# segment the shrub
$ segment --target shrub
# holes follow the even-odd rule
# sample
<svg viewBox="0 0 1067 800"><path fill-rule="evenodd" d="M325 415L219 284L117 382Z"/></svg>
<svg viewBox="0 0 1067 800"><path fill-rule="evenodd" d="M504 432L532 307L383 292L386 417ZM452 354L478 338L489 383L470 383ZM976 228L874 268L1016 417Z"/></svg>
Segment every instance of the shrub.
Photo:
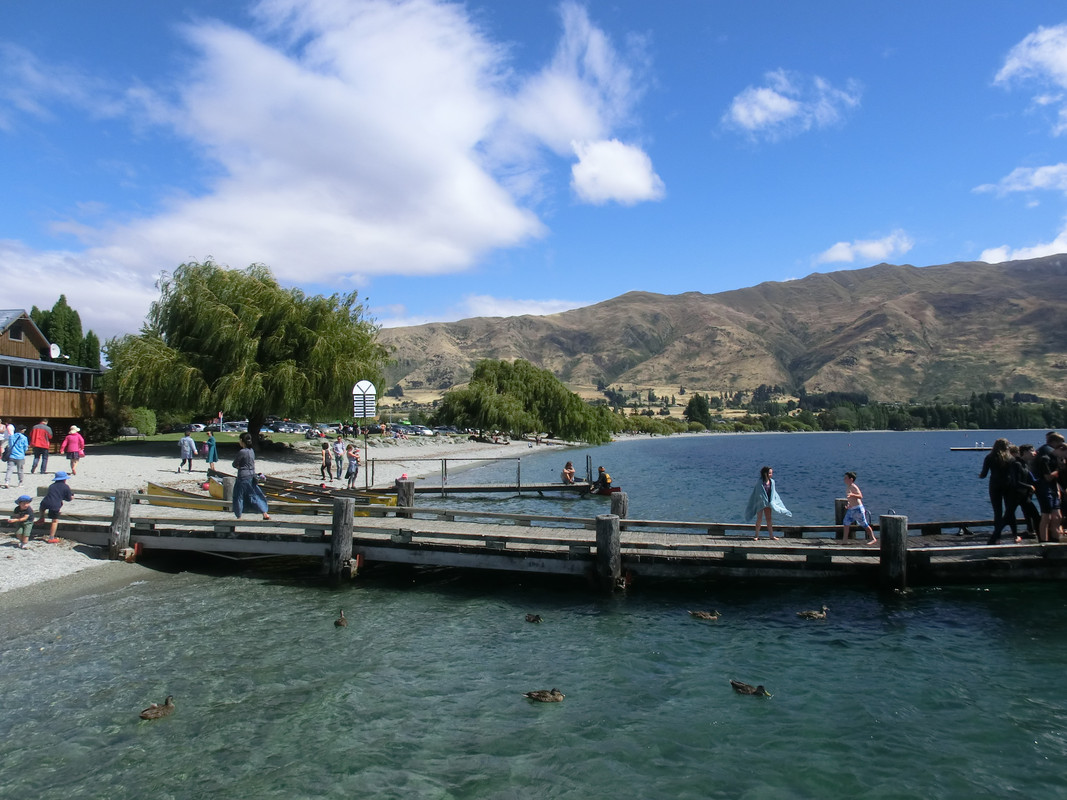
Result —
<svg viewBox="0 0 1067 800"><path fill-rule="evenodd" d="M136 427L139 432L148 435L155 435L157 428L156 413L150 409L142 407L130 409L129 422L131 426Z"/></svg>

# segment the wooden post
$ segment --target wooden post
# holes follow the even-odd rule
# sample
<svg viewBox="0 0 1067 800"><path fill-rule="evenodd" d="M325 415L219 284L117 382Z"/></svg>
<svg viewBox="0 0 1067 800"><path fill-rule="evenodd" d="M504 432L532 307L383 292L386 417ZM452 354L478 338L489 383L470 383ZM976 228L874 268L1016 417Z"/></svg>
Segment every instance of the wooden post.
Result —
<svg viewBox="0 0 1067 800"><path fill-rule="evenodd" d="M223 496L223 500L228 501L232 501L234 492L235 478L231 476L222 477Z"/></svg>
<svg viewBox="0 0 1067 800"><path fill-rule="evenodd" d="M333 505L333 514L327 572L330 579L335 582L340 582L344 578L351 576L355 501L353 498L335 498Z"/></svg>
<svg viewBox="0 0 1067 800"><path fill-rule="evenodd" d="M132 490L126 489L117 489L115 494L113 514L109 530L109 558L114 561L124 558L122 551L129 548L131 525Z"/></svg>
<svg viewBox="0 0 1067 800"><path fill-rule="evenodd" d="M596 516L596 561L597 573L601 586L608 590L614 590L619 584L621 580L621 541L619 517L613 514Z"/></svg>
<svg viewBox="0 0 1067 800"><path fill-rule="evenodd" d="M843 498L836 498L834 511L835 517L835 525L839 526L835 533L835 538L842 539L844 534L843 527L843 522L845 513L847 506L847 499Z"/></svg>
<svg viewBox="0 0 1067 800"><path fill-rule="evenodd" d="M883 588L902 590L907 588L906 566L907 562L907 516L885 515L879 517L880 539L880 582Z"/></svg>
<svg viewBox="0 0 1067 800"><path fill-rule="evenodd" d="M397 495L397 503L398 507L413 507L415 495L414 488L414 481L397 479L396 481ZM413 515L409 512L398 512L398 516L410 518Z"/></svg>
<svg viewBox="0 0 1067 800"><path fill-rule="evenodd" d="M624 492L619 492L615 492L610 495L610 513L622 519L628 518L628 495Z"/></svg>

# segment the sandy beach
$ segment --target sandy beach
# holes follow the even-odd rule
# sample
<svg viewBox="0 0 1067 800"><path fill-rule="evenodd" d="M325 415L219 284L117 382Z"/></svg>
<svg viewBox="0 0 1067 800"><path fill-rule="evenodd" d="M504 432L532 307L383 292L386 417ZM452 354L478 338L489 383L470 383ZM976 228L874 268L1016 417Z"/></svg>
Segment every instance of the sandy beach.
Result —
<svg viewBox="0 0 1067 800"><path fill-rule="evenodd" d="M76 473L68 481L76 499L64 505L64 515L110 513L110 507L96 500L78 499L79 490L143 489L149 481L194 490L205 480L206 466L202 458L196 460L193 473L176 471L180 460L177 442L131 442L88 447ZM66 578L91 569L98 580L109 580L105 572L122 570L131 565L108 561L100 550L63 539L62 519L58 531L60 544L49 544L44 541L47 524L39 524L27 550L19 550L10 526L5 526L0 542L0 605L6 606L22 593L11 591ZM390 485L403 474L415 479L439 473L441 458L449 459L449 471L463 468L463 460L521 456L530 450L528 442L499 445L474 442L463 436L444 436L386 439L372 436L368 438L357 486L364 487L368 458L374 461L373 476L375 486ZM320 442L300 440L290 448L261 448L257 453L257 470L272 476L320 483ZM29 474L30 460L26 461L23 488L0 489L0 507L6 520L21 493L34 497L33 508L38 509L42 492L50 484L57 470L70 471L67 458L54 454L49 458L48 474ZM219 469L232 472L230 465L238 449L235 435L219 435ZM565 448L555 444L534 445L559 449L562 457ZM198 444L204 441L204 434L193 434ZM336 479L331 485L340 488L345 482Z"/></svg>

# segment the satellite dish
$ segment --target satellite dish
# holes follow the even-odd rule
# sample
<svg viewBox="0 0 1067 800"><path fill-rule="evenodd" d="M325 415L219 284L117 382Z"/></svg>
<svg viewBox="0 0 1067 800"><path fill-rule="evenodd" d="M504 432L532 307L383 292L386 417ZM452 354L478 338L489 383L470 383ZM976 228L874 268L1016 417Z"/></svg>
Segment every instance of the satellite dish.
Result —
<svg viewBox="0 0 1067 800"><path fill-rule="evenodd" d="M61 352L60 348L58 344L52 343L50 346L50 356L53 360L59 358Z"/></svg>

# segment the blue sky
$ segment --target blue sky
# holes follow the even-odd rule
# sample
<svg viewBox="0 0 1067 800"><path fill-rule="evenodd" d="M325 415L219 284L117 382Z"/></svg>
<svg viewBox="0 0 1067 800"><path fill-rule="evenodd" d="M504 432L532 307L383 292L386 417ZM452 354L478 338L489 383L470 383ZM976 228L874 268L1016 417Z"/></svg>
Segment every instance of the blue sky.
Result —
<svg viewBox="0 0 1067 800"><path fill-rule="evenodd" d="M265 262L282 283L317 293L357 291L383 326L557 311L592 304L632 290L715 292L884 262L928 265L970 260L1002 261L1067 251L1067 7L1061 2L948 0L873 4L838 1L727 3L712 0L446 3L429 0L171 0L52 0L0 5L0 268L4 307L50 307L61 292L101 337L137 331L153 298L158 275L186 261L211 258L234 267Z"/></svg>

